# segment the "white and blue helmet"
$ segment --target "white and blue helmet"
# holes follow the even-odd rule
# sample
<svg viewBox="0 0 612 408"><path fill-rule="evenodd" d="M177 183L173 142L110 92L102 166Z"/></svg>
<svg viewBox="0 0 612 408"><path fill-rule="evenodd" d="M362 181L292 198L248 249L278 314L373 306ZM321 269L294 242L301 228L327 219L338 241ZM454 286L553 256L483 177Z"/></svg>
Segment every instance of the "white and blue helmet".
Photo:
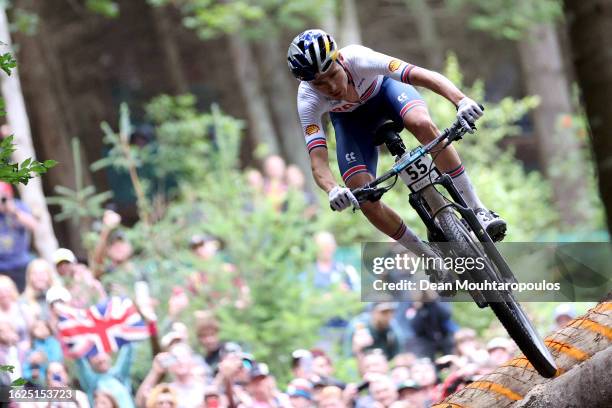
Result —
<svg viewBox="0 0 612 408"><path fill-rule="evenodd" d="M337 49L336 43L332 36L319 29L311 29L303 32L294 38L289 47L287 56L289 68L295 77L304 81L310 81L314 79L316 74L327 71L336 57Z"/></svg>

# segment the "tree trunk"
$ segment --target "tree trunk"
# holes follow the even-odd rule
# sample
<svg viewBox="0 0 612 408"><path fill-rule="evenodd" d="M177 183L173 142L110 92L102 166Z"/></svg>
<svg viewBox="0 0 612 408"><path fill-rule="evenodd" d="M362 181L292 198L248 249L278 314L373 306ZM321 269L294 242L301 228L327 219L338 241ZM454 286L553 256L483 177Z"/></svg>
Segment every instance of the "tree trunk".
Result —
<svg viewBox="0 0 612 408"><path fill-rule="evenodd" d="M306 176L310 171L310 163L302 131L297 117L296 87L288 69L278 69L286 66L285 51L286 45L281 43L276 35L270 35L263 41L259 43L258 48L262 51L258 54L265 57L261 58L263 78L274 78L274 81L262 81L269 85L266 90L269 99L269 103L276 127L277 133L280 138L279 142L285 155L290 162L298 166ZM304 177L308 182L308 187L311 191L315 187L313 177Z"/></svg>
<svg viewBox="0 0 612 408"><path fill-rule="evenodd" d="M509 361L502 366L448 397L442 402L433 407L442 408L462 406L473 408L514 408L518 401L524 400L531 390L541 385L545 387L554 382L570 382L577 383L581 380L580 364L589 361L600 353L609 353L612 345L612 304L608 294L608 299L587 312L584 316L572 320L566 326L547 337L545 343L550 350L559 369L558 376L553 379L546 379L540 376L522 355ZM590 400L594 405L587 404L561 405L554 403L546 406L558 408L568 407L598 407L596 399L606 395L603 393L593 393ZM610 389L610 376L606 375L599 380L599 384ZM589 397L563 394L567 402ZM593 365L597 366L601 363L594 360Z"/></svg>
<svg viewBox="0 0 612 408"><path fill-rule="evenodd" d="M359 24L357 8L355 0L342 0L342 5L340 19L338 40L341 47L351 44L361 44L362 42L360 24Z"/></svg>
<svg viewBox="0 0 612 408"><path fill-rule="evenodd" d="M336 0L327 0L323 5L324 9L321 14L322 16L320 23L323 30L329 33L334 37L339 34L337 33L338 23L338 18L336 4Z"/></svg>
<svg viewBox="0 0 612 408"><path fill-rule="evenodd" d="M8 122L15 137L16 150L12 157L14 161L21 162L27 158L36 158L33 146L30 127L17 69L14 69L10 77L2 73L2 94L5 101ZM39 220L39 226L34 232L34 244L38 253L47 260L51 261L53 252L59 247L54 233L50 215L47 208L45 197L43 193L41 178L32 178L27 186L19 185L21 197ZM11 39L5 9L3 5L0 10L0 41L11 47Z"/></svg>
<svg viewBox="0 0 612 408"><path fill-rule="evenodd" d="M183 72L182 64L178 45L175 40L169 13L172 10L167 6L152 6L153 21L163 54L161 59L163 60L172 83L173 89L176 94L183 94L189 92L188 83Z"/></svg>
<svg viewBox="0 0 612 408"><path fill-rule="evenodd" d="M427 0L404 0L407 6L413 13L416 17L414 20L421 47L425 53L427 60L428 68L439 71L444 68L444 53L442 43L437 28L434 12Z"/></svg>
<svg viewBox="0 0 612 408"><path fill-rule="evenodd" d="M249 45L238 33L228 35L229 47L230 54L232 58L231 63L234 67L237 86L242 95L242 101L246 104L246 108L250 126L249 130L250 136L254 139L256 143L264 143L267 147L268 154L280 154L280 149L278 143L278 139L272 123L272 117L268 108L264 94L259 86L261 76Z"/></svg>
<svg viewBox="0 0 612 408"><path fill-rule="evenodd" d="M36 152L45 157L50 157L58 161L58 165L44 177L44 184L48 192L58 185L75 188L75 171L70 142L71 137L77 136L77 126L72 115L70 97L65 87L66 81L52 34L48 32L44 19L43 3L35 2L31 10L40 16L39 31L35 36L16 35L19 46L19 53L17 57L21 67L21 76L24 85L23 94L28 103ZM63 226L68 238L64 245L70 248L77 254L84 254L79 226L66 222ZM83 180L86 185L91 184L91 175L89 171L87 159L83 153Z"/></svg>
<svg viewBox="0 0 612 408"><path fill-rule="evenodd" d="M522 401L515 404L513 408L579 407L600 408L609 407L612 400L612 389L610 377L610 364L612 360L612 346L600 352L595 356L573 370L571 376L562 376L554 380L536 387L529 392Z"/></svg>
<svg viewBox="0 0 612 408"><path fill-rule="evenodd" d="M612 45L612 3L605 0L565 0L565 8L569 29L572 51L572 58L589 122L590 128L590 138L597 168L599 189L607 214L608 230L612 236L612 166L612 105L611 101L612 89Z"/></svg>
<svg viewBox="0 0 612 408"><path fill-rule="evenodd" d="M538 141L539 159L545 174L552 184L555 203L562 218L563 226L577 227L585 220L580 204L585 195L585 173L582 160L579 156L580 148L579 141L570 128L562 126L562 118L566 115L571 115L573 111L567 78L564 69L558 37L553 24L539 24L530 29L524 39L519 42L519 52L527 86L528 94L540 96L540 103L534 113L535 131ZM569 163L573 164L573 168L568 168Z"/></svg>

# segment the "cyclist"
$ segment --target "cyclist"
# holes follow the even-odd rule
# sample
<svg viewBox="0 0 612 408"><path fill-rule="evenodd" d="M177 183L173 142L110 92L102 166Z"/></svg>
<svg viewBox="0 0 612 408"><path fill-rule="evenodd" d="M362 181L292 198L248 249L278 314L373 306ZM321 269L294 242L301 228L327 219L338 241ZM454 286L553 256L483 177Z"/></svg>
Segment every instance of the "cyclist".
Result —
<svg viewBox="0 0 612 408"><path fill-rule="evenodd" d="M400 123L424 145L432 140L440 133L429 115L425 102L413 85L426 87L451 101L457 108L457 117L463 126L472 134L471 125L484 114L477 103L465 95L443 75L377 52L360 45L349 45L339 50L331 35L319 29L309 29L295 37L288 48L288 65L294 76L301 81L297 97L298 112L311 162L312 174L318 186L328 193L331 207L339 212L351 206L360 207L364 214L375 227L407 248L420 240L395 211L381 202L365 202L360 205L350 190L360 187L375 179L378 151L372 140L378 125L390 120ZM451 145L439 154L435 162L437 167L449 175L469 206L474 209L479 220L493 240L502 240L507 224L496 214L488 210L479 199L455 149ZM333 176L329 165L325 134L320 117L328 111L336 134L337 156L341 175L346 187L339 185Z"/></svg>

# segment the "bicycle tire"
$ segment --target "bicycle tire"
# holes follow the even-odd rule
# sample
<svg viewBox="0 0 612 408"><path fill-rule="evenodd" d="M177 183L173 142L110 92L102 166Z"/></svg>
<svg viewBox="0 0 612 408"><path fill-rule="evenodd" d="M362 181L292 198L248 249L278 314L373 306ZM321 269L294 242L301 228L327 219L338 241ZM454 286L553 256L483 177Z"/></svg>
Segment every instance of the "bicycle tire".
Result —
<svg viewBox="0 0 612 408"><path fill-rule="evenodd" d="M507 291L489 291L484 294L488 304L511 337L539 374L547 379L556 376L557 369L554 359L546 346L512 293ZM438 222L448 242L454 243L463 256L483 256L482 251L476 243L480 243L463 224L454 211L450 210L440 212L437 217ZM488 279L504 282L488 262L484 272ZM476 280L483 280L485 276L473 275Z"/></svg>

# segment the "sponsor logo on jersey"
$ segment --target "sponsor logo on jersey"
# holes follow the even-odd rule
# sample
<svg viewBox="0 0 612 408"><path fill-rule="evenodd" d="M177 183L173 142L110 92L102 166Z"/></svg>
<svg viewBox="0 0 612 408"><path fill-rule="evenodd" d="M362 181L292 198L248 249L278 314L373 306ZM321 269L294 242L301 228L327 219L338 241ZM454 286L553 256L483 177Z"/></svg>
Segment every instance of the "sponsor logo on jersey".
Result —
<svg viewBox="0 0 612 408"><path fill-rule="evenodd" d="M345 155L345 160L346 158L347 163L350 163L349 164L356 161L357 159L355 153L356 152L350 152Z"/></svg>
<svg viewBox="0 0 612 408"><path fill-rule="evenodd" d="M318 132L319 132L320 128L316 124L312 124L307 126L306 125L305 131L306 135L312 135Z"/></svg>
<svg viewBox="0 0 612 408"><path fill-rule="evenodd" d="M388 68L390 72L394 72L398 70L399 69L401 65L401 61L397 60L398 59L395 59L391 60L388 66Z"/></svg>

